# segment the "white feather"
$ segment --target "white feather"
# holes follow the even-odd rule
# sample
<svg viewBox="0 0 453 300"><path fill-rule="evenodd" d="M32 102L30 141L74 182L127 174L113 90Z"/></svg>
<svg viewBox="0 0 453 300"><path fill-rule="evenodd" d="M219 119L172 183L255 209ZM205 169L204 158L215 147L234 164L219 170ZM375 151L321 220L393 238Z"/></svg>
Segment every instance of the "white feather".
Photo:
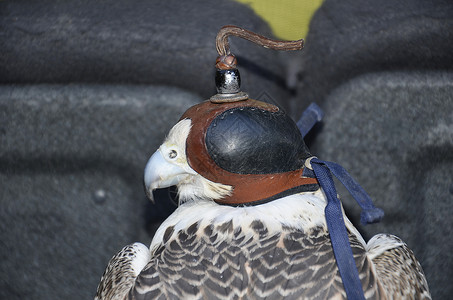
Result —
<svg viewBox="0 0 453 300"><path fill-rule="evenodd" d="M256 220L265 221L267 228L271 234L277 232L281 232L284 226L291 227L303 230L308 230L314 227L321 227L327 230L324 214L324 210L326 203L323 193L319 190L315 192L308 192L292 195L264 204L248 207L233 207L224 205L220 205L212 201L200 200L189 200L183 204L168 218L164 221L156 232L150 246L151 253L162 243L165 229L170 226L174 226L174 232L184 229L197 222L202 227L210 225L219 225L232 220L234 226L250 227L251 223Z"/></svg>
<svg viewBox="0 0 453 300"><path fill-rule="evenodd" d="M387 251L405 245L403 241L397 237L389 234L377 234L370 239L367 244L366 248L369 259L373 259Z"/></svg>
<svg viewBox="0 0 453 300"><path fill-rule="evenodd" d="M187 160L186 153L186 141L191 129L191 119L183 119L176 124L170 131L167 137L156 153L164 160L164 164L160 161L161 168L167 172L158 174L157 178L167 178L173 176L177 173L177 185L180 203L189 200L197 199L216 200L220 199L231 194L233 188L228 185L213 182L201 176L191 168ZM145 182L150 188L160 187L165 187L167 181L150 183L148 178L152 178L158 170L152 170L148 168L152 159L152 157L147 165L145 172ZM171 170L179 170L174 172ZM163 183L163 186L159 185Z"/></svg>
<svg viewBox="0 0 453 300"><path fill-rule="evenodd" d="M131 267L134 272L135 276L138 276L143 269L150 260L151 259L151 255L148 247L141 243L136 242L132 246L134 250L135 257L131 260Z"/></svg>

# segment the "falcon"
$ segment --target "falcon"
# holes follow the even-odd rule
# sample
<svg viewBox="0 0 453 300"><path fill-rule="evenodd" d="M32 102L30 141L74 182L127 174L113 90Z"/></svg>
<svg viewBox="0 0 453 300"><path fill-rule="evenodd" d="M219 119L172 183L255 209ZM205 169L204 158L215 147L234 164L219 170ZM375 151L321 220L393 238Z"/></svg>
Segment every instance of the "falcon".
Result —
<svg viewBox="0 0 453 300"><path fill-rule="evenodd" d="M278 106L246 98L230 103L217 103L208 100L190 108L170 131L164 142L148 161L144 174L146 193L153 200L153 190L176 185L179 196L179 207L158 228L149 247L139 243L126 246L110 260L98 287L96 299L341 299L347 297L334 254L325 215L326 195L313 174L310 162L312 157L295 123ZM365 299L431 299L425 275L413 253L401 239L389 234L378 234L366 242L343 212L344 223Z"/></svg>

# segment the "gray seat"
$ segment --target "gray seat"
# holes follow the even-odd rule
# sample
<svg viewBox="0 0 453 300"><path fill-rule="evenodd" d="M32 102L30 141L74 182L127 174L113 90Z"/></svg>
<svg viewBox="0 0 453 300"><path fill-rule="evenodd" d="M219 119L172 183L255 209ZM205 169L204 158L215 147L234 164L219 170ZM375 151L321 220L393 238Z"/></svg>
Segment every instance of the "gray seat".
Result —
<svg viewBox="0 0 453 300"><path fill-rule="evenodd" d="M93 297L100 277L110 257L123 246L134 241L149 243L156 226L174 208L169 201L167 206L152 206L143 193L142 174L146 160L187 107L209 97L215 92L213 67L216 56L213 39L222 25L235 24L268 36L269 28L247 7L232 1L217 3L209 1L154 1L135 0L126 2L77 0L73 1L0 1L1 52L0 59L0 233L2 261L0 265L0 299L85 299ZM231 39L232 48L238 58L244 90L252 97L280 103L295 117L311 102L319 103L326 113L323 123L306 136L311 152L321 158L341 163L387 213L382 223L360 228L367 237L381 231L397 234L407 242L423 265L434 299L447 298L453 291L449 280L453 274L450 235L453 193L452 154L453 86L453 8L449 1L389 3L326 0L312 21L304 52L300 56L300 80L295 97L285 88L286 74L284 56L237 39ZM358 211L345 190L339 187L347 212L357 225ZM164 190L158 198L174 197L173 190Z"/></svg>
<svg viewBox="0 0 453 300"><path fill-rule="evenodd" d="M111 256L127 244L136 241L149 244L156 226L175 208L166 199L174 196L172 190L161 191L160 200L155 207L146 199L142 184L144 168L147 160L160 144L168 131L188 107L214 94L215 35L221 26L232 23L263 34L270 34L268 26L247 7L232 1L217 3L209 1L136 1L80 1L4 1L0 3L0 43L2 47L0 58L0 219L1 260L0 267L0 299L92 299L101 276ZM284 66L276 52L266 50L245 41L234 39L230 42L240 63L244 89L257 98L264 92L276 98L285 99L288 93L284 86Z"/></svg>
<svg viewBox="0 0 453 300"><path fill-rule="evenodd" d="M326 0L312 20L301 67L302 71L298 91L305 102L298 102L298 112L311 101L317 102L325 111L324 123L307 137L310 150L320 158L337 162L343 165L374 199L375 204L385 210L386 215L380 224L359 228L368 237L377 232L395 233L408 243L423 266L434 299L448 299L453 293L451 279L453 275L453 261L451 236L453 205L453 55L453 4L449 1L436 1L428 3L421 1L334 1ZM339 188L348 214L358 223L359 212L345 189Z"/></svg>

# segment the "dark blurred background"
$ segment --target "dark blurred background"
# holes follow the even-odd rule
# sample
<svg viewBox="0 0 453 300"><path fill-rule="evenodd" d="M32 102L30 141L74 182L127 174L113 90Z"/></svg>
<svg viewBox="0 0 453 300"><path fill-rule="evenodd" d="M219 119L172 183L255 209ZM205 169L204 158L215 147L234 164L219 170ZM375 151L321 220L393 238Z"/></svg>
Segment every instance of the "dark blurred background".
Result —
<svg viewBox="0 0 453 300"><path fill-rule="evenodd" d="M323 159L341 163L387 213L381 224L359 228L367 239L377 232L398 234L412 248L424 268L434 299L447 299L453 292L452 216L453 210L453 26L453 4L449 1L315 1L240 1L97 1L4 1L0 4L0 299L92 299L108 259L126 244L137 241L149 244L158 225L176 206L167 199L176 197L173 189L158 191L156 206L145 198L142 185L143 169L148 158L160 144L168 131L188 107L214 95L215 34L222 25L234 24L265 35L285 39L305 38L305 49L297 53L277 53L238 39L231 38L231 49L238 57L244 90L253 98L279 103L296 121L310 102L316 102L325 112L324 120L305 138L312 153ZM358 211L345 189L338 188L349 216L358 226Z"/></svg>

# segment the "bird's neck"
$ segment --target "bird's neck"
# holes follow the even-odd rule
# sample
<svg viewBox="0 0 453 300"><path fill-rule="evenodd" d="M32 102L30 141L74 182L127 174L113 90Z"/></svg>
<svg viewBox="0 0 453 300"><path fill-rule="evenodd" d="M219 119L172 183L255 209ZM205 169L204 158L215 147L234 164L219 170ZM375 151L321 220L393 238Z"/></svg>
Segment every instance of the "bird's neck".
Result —
<svg viewBox="0 0 453 300"><path fill-rule="evenodd" d="M200 229L211 225L215 227L231 222L233 229L238 228L250 228L253 222L258 220L264 223L270 232L281 232L284 227L291 227L306 232L315 227L327 229L324 213L326 202L323 192L319 190L315 192L307 192L288 196L265 204L248 207L234 207L216 204L212 201L202 200L192 200L182 204L172 215L165 220L156 232L150 247L151 251L155 250L163 242L166 229L172 226L174 235L181 230L189 227L196 223ZM224 239L228 239L227 235Z"/></svg>

